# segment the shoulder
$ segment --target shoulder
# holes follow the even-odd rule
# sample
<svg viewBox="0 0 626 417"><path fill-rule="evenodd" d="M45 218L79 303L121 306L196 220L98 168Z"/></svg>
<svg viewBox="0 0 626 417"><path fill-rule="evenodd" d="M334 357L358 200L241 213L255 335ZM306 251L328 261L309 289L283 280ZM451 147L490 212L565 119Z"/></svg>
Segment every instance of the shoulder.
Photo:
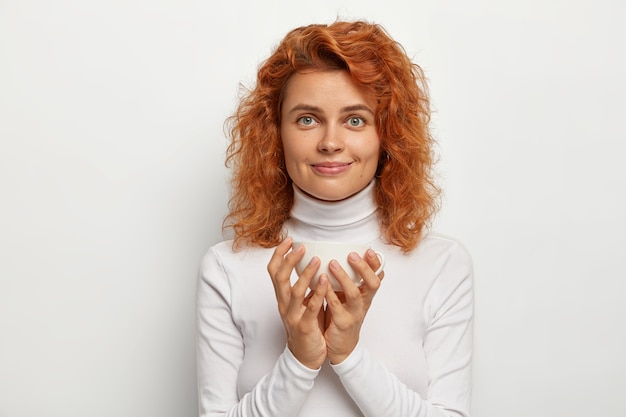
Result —
<svg viewBox="0 0 626 417"><path fill-rule="evenodd" d="M422 240L415 251L417 256L421 258L421 262L427 264L427 268L432 278L432 285L431 289L436 292L443 291L443 293L454 291L460 287L473 287L473 262L468 250L460 241L452 237L436 233L429 233Z"/></svg>
<svg viewBox="0 0 626 417"><path fill-rule="evenodd" d="M428 233L423 236L415 249L407 253L402 252L397 246L389 246L381 248L385 252L386 262L386 271L390 277L395 274L408 277L422 287L426 288L441 285L453 287L462 281L472 282L473 272L473 265L471 257L465 246L457 239L437 233ZM416 276L420 279L413 280Z"/></svg>
<svg viewBox="0 0 626 417"><path fill-rule="evenodd" d="M231 251L232 251L232 241L222 241L210 247L207 251L202 258L201 263L201 267L203 271L211 265L220 264L221 266L221 259Z"/></svg>
<svg viewBox="0 0 626 417"><path fill-rule="evenodd" d="M209 248L203 257L201 263L201 267L202 271L218 269L228 273L229 270L235 270L247 267L253 268L257 268L259 263L266 264L274 248L264 248L252 246L247 246L240 248L234 248L232 240L227 240L218 243Z"/></svg>
<svg viewBox="0 0 626 417"><path fill-rule="evenodd" d="M468 251L460 241L451 237L435 233L431 233L424 238L417 250L423 250L433 268L433 280L427 295L426 308L428 320L456 311L468 309L470 316L473 302L473 266L471 257Z"/></svg>
<svg viewBox="0 0 626 417"><path fill-rule="evenodd" d="M256 294L266 286L269 280L255 278L266 273L266 265L271 256L272 249L267 249L256 247L246 247L238 250L234 249L232 241L224 241L211 246L202 258L199 273L197 288L197 294L198 302L207 305L218 299L232 306L246 294Z"/></svg>
<svg viewBox="0 0 626 417"><path fill-rule="evenodd" d="M414 251L421 256L430 256L434 258L439 258L454 259L458 262L464 263L471 268L472 261L470 254L465 245L455 238L443 234L432 232L430 232L424 236Z"/></svg>

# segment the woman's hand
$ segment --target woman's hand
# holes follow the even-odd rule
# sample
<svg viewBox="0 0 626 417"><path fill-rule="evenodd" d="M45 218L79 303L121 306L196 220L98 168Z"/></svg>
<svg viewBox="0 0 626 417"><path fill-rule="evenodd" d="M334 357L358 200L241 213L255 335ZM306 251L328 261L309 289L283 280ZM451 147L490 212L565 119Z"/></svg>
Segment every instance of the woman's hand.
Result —
<svg viewBox="0 0 626 417"><path fill-rule="evenodd" d="M329 286L327 278L320 279L315 290L306 295L308 286L318 269L320 262L319 258L314 257L300 275L298 280L292 287L290 281L291 274L296 264L304 256L305 249L303 245L297 245L290 253L289 250L292 246L292 238L287 238L277 246L267 268L273 283L277 299L278 309L286 331L288 347L294 356L304 365L312 369L318 369L323 363L326 358L327 352L326 342L324 336L324 314L323 303Z"/></svg>
<svg viewBox="0 0 626 417"><path fill-rule="evenodd" d="M359 273L363 280L361 287L355 285L336 261L331 261L330 268L332 274L342 286L343 292L337 294L330 288L326 293L327 307L325 316L326 328L324 336L326 340L328 358L332 364L337 364L343 361L354 349L358 341L362 324L383 277L384 271L379 276L374 273L380 266L380 260L373 250L369 248L364 259L354 253L349 256L348 261L355 270Z"/></svg>

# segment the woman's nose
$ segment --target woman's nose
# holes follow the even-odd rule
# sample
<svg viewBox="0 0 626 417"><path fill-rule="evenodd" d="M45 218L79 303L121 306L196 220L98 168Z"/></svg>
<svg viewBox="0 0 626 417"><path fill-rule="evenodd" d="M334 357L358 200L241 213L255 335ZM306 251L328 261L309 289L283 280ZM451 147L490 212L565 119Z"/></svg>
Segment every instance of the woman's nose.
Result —
<svg viewBox="0 0 626 417"><path fill-rule="evenodd" d="M324 131L324 133L318 144L318 149L320 152L331 153L337 152L343 150L344 146L344 141L337 129L329 126Z"/></svg>

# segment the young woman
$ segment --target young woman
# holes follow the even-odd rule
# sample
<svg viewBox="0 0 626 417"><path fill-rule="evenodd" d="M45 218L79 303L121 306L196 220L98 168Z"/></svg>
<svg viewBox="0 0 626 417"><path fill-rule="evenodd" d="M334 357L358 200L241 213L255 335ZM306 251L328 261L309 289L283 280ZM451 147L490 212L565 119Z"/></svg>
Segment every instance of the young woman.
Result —
<svg viewBox="0 0 626 417"><path fill-rule="evenodd" d="M380 26L360 21L307 26L291 30L259 70L256 86L243 98L231 121L232 140L227 159L233 170L231 206L225 225L234 231L234 239L213 246L203 259L198 289L198 377L200 416L374 416L469 416L473 305L471 258L457 242L427 232L428 223L437 208L437 190L432 177L432 138L429 132L429 99L422 71ZM363 280L358 287L335 261L329 262L330 274L340 283L341 291L332 290L328 276L322 273L316 286L310 285L321 265L316 256L298 276L294 269L306 249L296 241L327 241L369 245L367 253L352 253L347 260ZM380 262L374 251L385 255L385 271L376 275Z"/></svg>

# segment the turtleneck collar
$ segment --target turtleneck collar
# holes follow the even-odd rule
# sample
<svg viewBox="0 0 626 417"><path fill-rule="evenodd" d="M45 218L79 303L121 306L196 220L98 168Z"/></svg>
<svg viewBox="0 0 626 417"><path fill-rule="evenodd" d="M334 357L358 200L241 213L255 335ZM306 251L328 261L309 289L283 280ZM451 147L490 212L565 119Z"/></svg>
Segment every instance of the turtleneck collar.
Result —
<svg viewBox="0 0 626 417"><path fill-rule="evenodd" d="M374 198L375 180L356 194L344 200L334 202L319 200L308 195L294 185L294 202L291 212L291 217L286 223L288 234L296 240L334 241L339 242L368 244L377 239L379 235L378 219L376 214L377 208Z"/></svg>

